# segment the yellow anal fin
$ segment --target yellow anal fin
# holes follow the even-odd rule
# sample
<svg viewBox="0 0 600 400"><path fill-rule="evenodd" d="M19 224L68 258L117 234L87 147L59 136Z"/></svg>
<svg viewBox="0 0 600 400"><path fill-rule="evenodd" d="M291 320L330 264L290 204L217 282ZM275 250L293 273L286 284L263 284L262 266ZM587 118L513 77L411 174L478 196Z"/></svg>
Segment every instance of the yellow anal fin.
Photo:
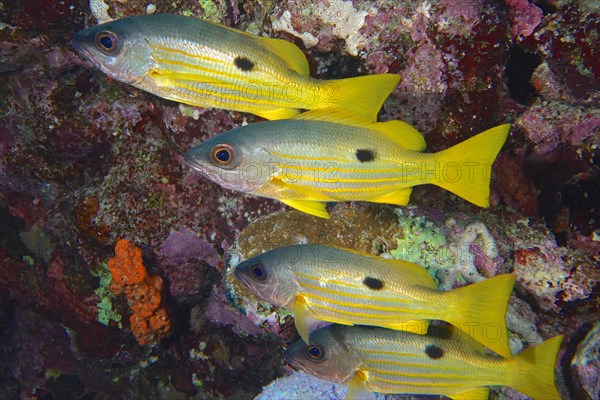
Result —
<svg viewBox="0 0 600 400"><path fill-rule="evenodd" d="M346 395L346 400L368 400L372 399L372 392L368 388L366 384L368 380L368 372L360 370L355 373L353 378L349 381L348 385L348 389Z"/></svg>
<svg viewBox="0 0 600 400"><path fill-rule="evenodd" d="M454 393L446 396L453 400L487 400L489 397L489 391L490 391L488 387L482 386L484 387L476 387L463 392L458 393Z"/></svg>
<svg viewBox="0 0 600 400"><path fill-rule="evenodd" d="M280 39L261 37L256 36L257 41L280 58L293 70L304 76L308 77L310 74L309 65L303 52L293 43Z"/></svg>
<svg viewBox="0 0 600 400"><path fill-rule="evenodd" d="M284 199L280 200L280 201L289 206L305 213L326 219L330 218L329 214L326 210L326 204L327 203L313 200Z"/></svg>
<svg viewBox="0 0 600 400"><path fill-rule="evenodd" d="M391 329L409 332L417 334L423 335L427 334L429 326L429 320L412 320L410 321L404 321L396 323L389 324L387 327Z"/></svg>
<svg viewBox="0 0 600 400"><path fill-rule="evenodd" d="M352 112L342 108L334 107L312 110L305 112L296 117L294 119L329 122L359 127L370 128L377 123L370 122L364 115Z"/></svg>
<svg viewBox="0 0 600 400"><path fill-rule="evenodd" d="M411 192L412 194L412 188L404 188L373 198L369 199L370 202L390 204L399 205L405 205L409 203Z"/></svg>
<svg viewBox="0 0 600 400"><path fill-rule="evenodd" d="M250 111L254 114L266 119L271 120L275 120L288 119L293 118L300 114L300 110L295 108L279 108L270 110L266 110L259 108L255 109L257 110Z"/></svg>

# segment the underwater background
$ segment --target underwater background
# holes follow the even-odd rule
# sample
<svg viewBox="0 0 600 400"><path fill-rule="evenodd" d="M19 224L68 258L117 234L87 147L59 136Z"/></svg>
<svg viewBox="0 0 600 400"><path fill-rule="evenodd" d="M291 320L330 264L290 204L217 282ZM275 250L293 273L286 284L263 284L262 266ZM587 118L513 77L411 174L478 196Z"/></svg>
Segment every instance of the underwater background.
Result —
<svg viewBox="0 0 600 400"><path fill-rule="evenodd" d="M600 2L581 0L268 1L218 0L0 0L0 399L280 399L342 399L346 388L296 372L283 362L283 350L298 338L291 315L251 296L232 277L231 268L240 261L276 247L299 243L329 244L416 262L425 267L446 290L509 271L518 274L507 317L513 353L559 334L565 335L557 366L557 388L564 399L600 399L600 298L599 294L600 260ZM361 203L337 203L329 208L332 218L326 221L286 207L278 202L226 190L193 173L183 163L183 153L214 135L263 119L246 113L192 107L165 100L113 80L94 68L69 45L75 33L100 21L149 13L189 14L255 34L284 39L298 45L308 58L313 78L332 79L379 73L398 73L402 79L379 113L380 121L400 119L416 127L425 137L429 153L447 148L495 125L512 123L510 136L493 167L491 207L483 210L433 185L416 187L408 207ZM161 306L146 308L147 293L114 294L109 266L120 238L142 256L131 268L148 276L146 289ZM149 322L142 336L131 322L131 299L138 301ZM517 391L495 387L490 398L525 399ZM425 398L389 394L386 398Z"/></svg>

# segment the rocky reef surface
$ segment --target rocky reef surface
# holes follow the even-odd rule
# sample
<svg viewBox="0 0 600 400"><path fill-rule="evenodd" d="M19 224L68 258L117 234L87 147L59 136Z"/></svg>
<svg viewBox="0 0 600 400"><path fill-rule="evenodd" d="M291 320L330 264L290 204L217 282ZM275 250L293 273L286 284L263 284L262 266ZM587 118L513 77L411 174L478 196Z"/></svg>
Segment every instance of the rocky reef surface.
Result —
<svg viewBox="0 0 600 400"><path fill-rule="evenodd" d="M297 336L291 315L254 299L232 279L231 268L240 260L281 245L296 243L332 244L421 263L444 288L456 287L501 273L516 272L518 279L507 317L514 352L557 334L566 335L557 368L557 384L563 398L599 398L600 232L600 91L600 8L595 1L529 0L312 1L176 0L167 2L131 0L22 0L0 0L0 360L0 399L96 399L277 398L341 398L345 389L293 372L282 362L282 352ZM480 209L436 187L416 187L407 208L346 202L331 207L332 219L323 221L291 210L277 202L228 191L197 176L182 165L182 154L190 147L231 128L260 120L250 114L182 106L111 80L80 57L68 43L77 31L105 19L156 12L193 15L253 33L294 41L306 54L314 77L328 79L386 72L400 74L402 81L381 109L380 120L402 119L416 126L425 136L429 152L446 148L499 123L513 123L511 135L493 168L491 209ZM114 257L117 240L126 239L139 248L147 275L161 277L161 302L170 322L170 336L142 347L133 337L127 296L111 293L108 261ZM506 388L497 388L492 398L523 399L522 395Z"/></svg>

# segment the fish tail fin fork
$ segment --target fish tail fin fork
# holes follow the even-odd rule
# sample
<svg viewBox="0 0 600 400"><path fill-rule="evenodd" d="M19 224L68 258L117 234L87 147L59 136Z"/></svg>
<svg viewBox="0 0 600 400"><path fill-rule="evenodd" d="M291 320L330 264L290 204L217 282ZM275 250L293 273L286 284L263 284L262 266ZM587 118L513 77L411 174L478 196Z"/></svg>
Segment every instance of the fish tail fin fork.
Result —
<svg viewBox="0 0 600 400"><path fill-rule="evenodd" d="M400 76L395 74L378 74L328 81L324 81L321 87L320 98L320 104L325 108L342 108L366 117L371 122L377 121L377 115L384 102L399 82Z"/></svg>
<svg viewBox="0 0 600 400"><path fill-rule="evenodd" d="M521 392L534 399L541 400L560 400L561 398L555 386L555 367L558 354L563 337L562 335L558 335L534 347L523 351L514 357L515 366L514 383L513 388Z"/></svg>
<svg viewBox="0 0 600 400"><path fill-rule="evenodd" d="M503 124L487 130L450 148L435 154L437 175L435 181L431 183L441 187L474 204L485 208L489 207L490 188L492 167L494 161L505 142L510 129L510 124Z"/></svg>
<svg viewBox="0 0 600 400"><path fill-rule="evenodd" d="M511 358L512 354L509 343L506 322L506 313L516 277L514 274L503 274L469 285L447 292L453 299L452 303L461 311L452 314L453 318L448 318L448 322L460 329L468 335L491 350L505 358Z"/></svg>

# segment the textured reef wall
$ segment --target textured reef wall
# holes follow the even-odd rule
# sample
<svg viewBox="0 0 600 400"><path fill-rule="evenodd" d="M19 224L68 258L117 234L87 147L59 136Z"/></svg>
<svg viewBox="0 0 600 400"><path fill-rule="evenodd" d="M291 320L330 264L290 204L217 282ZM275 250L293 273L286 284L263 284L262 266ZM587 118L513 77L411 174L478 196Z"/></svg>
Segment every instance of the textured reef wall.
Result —
<svg viewBox="0 0 600 400"><path fill-rule="evenodd" d="M599 355L600 173L598 166L600 137L600 9L595 1L529 0L312 1L176 0L166 2L131 0L22 0L0 0L0 360L0 398L47 399L122 399L251 398L276 379L260 398L340 397L344 389L290 371L281 358L284 347L297 337L291 317L253 298L233 281L230 268L238 261L285 243L327 243L419 262L447 289L511 270L519 276L507 318L514 352L561 332L567 336L559 358L557 383L563 398L600 398L598 374ZM481 210L435 187L416 187L409 207L398 209L387 205L339 204L332 208L332 220L322 221L290 210L276 202L228 191L193 174L182 163L182 154L192 146L228 129L260 119L249 114L182 106L113 81L80 57L69 44L76 32L101 20L154 12L193 15L250 32L293 41L307 54L312 76L324 79L386 72L399 74L402 80L381 111L380 120L404 119L424 133L430 151L441 150L499 123L513 123L511 135L493 169L492 208ZM139 246L147 273L163 280L161 301L171 324L170 336L154 345L139 346L131 332L127 297L112 294L108 267L117 240L124 238ZM512 390L495 388L494 398L524 398Z"/></svg>

